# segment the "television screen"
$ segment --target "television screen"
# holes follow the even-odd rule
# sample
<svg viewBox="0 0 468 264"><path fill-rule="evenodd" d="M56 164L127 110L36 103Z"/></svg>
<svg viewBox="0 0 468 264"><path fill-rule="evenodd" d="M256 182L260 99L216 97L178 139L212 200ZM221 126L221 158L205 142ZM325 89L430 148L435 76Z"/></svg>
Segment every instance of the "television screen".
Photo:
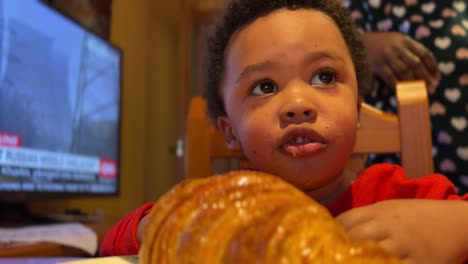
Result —
<svg viewBox="0 0 468 264"><path fill-rule="evenodd" d="M119 49L38 0L24 0L18 1L0 0L0 197L10 194L20 195L75 194L117 194L119 179L119 146L121 53Z"/></svg>

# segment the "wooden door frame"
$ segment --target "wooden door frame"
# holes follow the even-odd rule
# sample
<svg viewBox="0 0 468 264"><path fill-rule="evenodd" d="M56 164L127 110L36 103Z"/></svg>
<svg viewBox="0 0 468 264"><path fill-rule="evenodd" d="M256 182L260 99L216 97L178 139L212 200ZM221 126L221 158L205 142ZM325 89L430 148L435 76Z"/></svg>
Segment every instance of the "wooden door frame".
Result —
<svg viewBox="0 0 468 264"><path fill-rule="evenodd" d="M199 50L204 50L204 41L205 37L203 34L204 31L216 12L221 9L225 1L221 0L181 0L180 24L179 37L179 50L178 67L179 84L177 105L178 105L177 121L178 141L176 148L177 158L177 179L181 179L185 177L184 164L184 157L180 155L180 148L183 148L183 141L186 133L186 123L189 100L194 95L202 95L203 91L201 73L201 62L203 55Z"/></svg>

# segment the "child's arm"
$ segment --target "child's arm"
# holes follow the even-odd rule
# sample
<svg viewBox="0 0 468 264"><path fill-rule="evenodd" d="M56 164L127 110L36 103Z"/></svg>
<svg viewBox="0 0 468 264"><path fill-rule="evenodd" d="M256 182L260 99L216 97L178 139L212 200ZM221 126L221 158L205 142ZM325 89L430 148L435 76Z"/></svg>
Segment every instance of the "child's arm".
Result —
<svg viewBox="0 0 468 264"><path fill-rule="evenodd" d="M337 217L338 221L342 223L349 233L351 238L376 240L385 248L403 259L418 263L462 263L468 259L468 231L466 227L468 223L468 202L464 201L432 200L408 199L406 200L388 200L371 205L350 210Z"/></svg>
<svg viewBox="0 0 468 264"><path fill-rule="evenodd" d="M149 214L148 214L141 218L141 219L138 223L137 231L136 236L138 244L140 244L142 243L143 233L145 227L149 220L150 219Z"/></svg>
<svg viewBox="0 0 468 264"><path fill-rule="evenodd" d="M99 254L100 256L121 255L134 255L138 253L140 242L139 238L141 237L141 232L140 223L144 223L145 216L149 213L155 202L151 202L146 204L124 217L111 228L106 234L101 244Z"/></svg>

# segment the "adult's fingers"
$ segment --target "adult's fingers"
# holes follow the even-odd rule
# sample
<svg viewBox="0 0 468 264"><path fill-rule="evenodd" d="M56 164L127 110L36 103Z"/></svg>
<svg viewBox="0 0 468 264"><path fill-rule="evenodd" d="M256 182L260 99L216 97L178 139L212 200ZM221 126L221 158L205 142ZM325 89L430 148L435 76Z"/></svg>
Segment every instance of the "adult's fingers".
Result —
<svg viewBox="0 0 468 264"><path fill-rule="evenodd" d="M429 50L420 43L418 41L414 40L409 37L407 37L407 41L406 43L409 50L410 51L420 58L422 62L426 67L432 78L434 80L438 81L440 78L440 73L438 69L437 62L434 56L430 50Z"/></svg>
<svg viewBox="0 0 468 264"><path fill-rule="evenodd" d="M432 73L430 73L431 69L427 68L427 64L423 63L423 59L414 54L408 49L402 49L401 51L400 49L399 57L407 67L407 71L412 73L409 76L413 79L420 79L428 81L430 83L432 82L434 77ZM404 79L407 80L412 80L410 79Z"/></svg>
<svg viewBox="0 0 468 264"><path fill-rule="evenodd" d="M388 86L393 88L395 87L398 80L398 78L396 74L391 67L391 66L385 63L378 68L376 72L386 84Z"/></svg>
<svg viewBox="0 0 468 264"><path fill-rule="evenodd" d="M394 74L398 80L414 80L416 76L415 75L415 65L413 62L409 61L405 58L404 59L405 56L399 53L403 51L399 51L391 58L388 59L387 63L390 67Z"/></svg>

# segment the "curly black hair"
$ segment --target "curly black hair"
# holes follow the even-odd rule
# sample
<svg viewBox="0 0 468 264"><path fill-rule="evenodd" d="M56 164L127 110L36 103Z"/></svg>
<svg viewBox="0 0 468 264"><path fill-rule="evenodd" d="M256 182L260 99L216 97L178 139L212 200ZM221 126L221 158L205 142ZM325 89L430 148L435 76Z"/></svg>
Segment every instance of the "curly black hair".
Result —
<svg viewBox="0 0 468 264"><path fill-rule="evenodd" d="M353 61L359 88L359 94L362 96L369 85L370 77L365 55L364 46L360 35L357 31L348 10L344 7L336 0L231 0L225 9L211 29L207 39L207 50L205 55L204 90L204 96L207 101L207 106L208 114L215 123L217 118L226 114L225 106L220 93L220 88L225 66L225 52L231 38L235 33L258 18L269 14L276 10L285 8L290 10L305 9L313 9L322 12L332 18L340 30L347 45Z"/></svg>

